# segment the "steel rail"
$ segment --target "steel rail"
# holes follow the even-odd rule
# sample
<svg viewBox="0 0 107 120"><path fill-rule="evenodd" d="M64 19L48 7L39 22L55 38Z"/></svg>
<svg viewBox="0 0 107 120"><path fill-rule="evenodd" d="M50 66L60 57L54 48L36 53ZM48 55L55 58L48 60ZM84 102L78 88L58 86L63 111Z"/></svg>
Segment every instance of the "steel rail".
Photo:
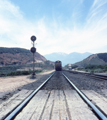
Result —
<svg viewBox="0 0 107 120"><path fill-rule="evenodd" d="M89 97L87 97L74 85L68 78L64 73L62 73L63 75L73 87L84 100L93 110L99 117L101 120L107 120L107 116L100 111L88 98Z"/></svg>
<svg viewBox="0 0 107 120"><path fill-rule="evenodd" d="M77 73L84 74L90 77L101 79L107 80L107 76L105 75L96 74L92 74L84 72L72 71L69 72L74 73L72 72Z"/></svg>
<svg viewBox="0 0 107 120"><path fill-rule="evenodd" d="M92 74L94 75L88 75L87 73L87 76L100 79L107 80L107 76L103 76Z"/></svg>
<svg viewBox="0 0 107 120"><path fill-rule="evenodd" d="M51 79L55 72L51 75L51 76L44 81L41 85L28 96L23 102L16 107L16 109L12 111L9 115L4 118L3 120L12 120L24 107L33 97L47 82Z"/></svg>

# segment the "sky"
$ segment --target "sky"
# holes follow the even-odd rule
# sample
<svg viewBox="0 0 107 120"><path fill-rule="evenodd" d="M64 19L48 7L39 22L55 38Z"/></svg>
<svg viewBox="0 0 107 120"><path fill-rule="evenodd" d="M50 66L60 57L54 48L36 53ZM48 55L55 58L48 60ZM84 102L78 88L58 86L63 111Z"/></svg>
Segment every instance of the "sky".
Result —
<svg viewBox="0 0 107 120"><path fill-rule="evenodd" d="M83 52L98 53L107 52L107 0L0 0L0 47L18 47L22 48L29 49L32 47L31 36L34 35L36 36L35 46L38 52L43 55L48 54L55 52L60 52L69 53L74 52L85 53Z"/></svg>

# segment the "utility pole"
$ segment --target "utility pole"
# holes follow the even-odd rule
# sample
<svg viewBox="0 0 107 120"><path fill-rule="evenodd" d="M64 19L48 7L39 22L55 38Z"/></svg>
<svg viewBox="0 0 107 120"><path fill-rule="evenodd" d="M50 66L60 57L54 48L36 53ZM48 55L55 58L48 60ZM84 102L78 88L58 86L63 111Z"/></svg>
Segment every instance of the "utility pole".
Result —
<svg viewBox="0 0 107 120"><path fill-rule="evenodd" d="M36 49L34 45L34 43L36 39L36 37L35 36L31 36L31 39L33 43L33 48L32 46L31 51L33 54L33 70L32 77L35 78L35 69L34 71L35 63L35 59L34 55L36 51Z"/></svg>

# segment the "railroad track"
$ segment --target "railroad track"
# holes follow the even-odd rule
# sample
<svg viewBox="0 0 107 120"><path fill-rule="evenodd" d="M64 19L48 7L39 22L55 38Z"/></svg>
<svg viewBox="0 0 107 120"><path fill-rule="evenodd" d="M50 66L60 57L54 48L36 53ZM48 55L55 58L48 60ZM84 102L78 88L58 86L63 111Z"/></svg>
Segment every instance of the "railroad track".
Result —
<svg viewBox="0 0 107 120"><path fill-rule="evenodd" d="M107 80L107 76L104 75L94 74L84 72L72 71L68 71L75 74L80 73L78 74L83 74L87 76L99 79Z"/></svg>
<svg viewBox="0 0 107 120"><path fill-rule="evenodd" d="M85 74L88 76L99 79L107 80L107 76L94 74Z"/></svg>
<svg viewBox="0 0 107 120"><path fill-rule="evenodd" d="M63 120L61 119L66 120L77 119L81 118L81 120L91 119L95 120L99 119L103 120L107 120L107 117L105 113L90 101L90 99L74 85L64 73L58 72L59 73L54 73L47 79L34 91L20 104L15 108L8 114L3 118L1 119L10 120L14 119L16 120L23 119L21 120L25 119L34 120L32 119L39 120ZM63 85L61 88L59 84L59 88L52 88L51 90L51 86L45 86L52 80L54 76L54 74L58 74L56 75L58 77L53 80L54 81L60 79L58 75L59 74L62 75L60 81L63 81L66 79L68 82L66 83L67 88L66 86L65 90ZM67 83L69 82L69 86L73 86L68 90L67 87L68 87ZM72 90L72 87L75 89L76 90ZM54 82L50 84L55 84ZM62 76L63 78L64 80L62 80ZM89 108L88 106L90 106L90 110ZM56 84L58 84L57 82ZM84 101L86 102L83 102ZM87 104L89 105L86 105Z"/></svg>

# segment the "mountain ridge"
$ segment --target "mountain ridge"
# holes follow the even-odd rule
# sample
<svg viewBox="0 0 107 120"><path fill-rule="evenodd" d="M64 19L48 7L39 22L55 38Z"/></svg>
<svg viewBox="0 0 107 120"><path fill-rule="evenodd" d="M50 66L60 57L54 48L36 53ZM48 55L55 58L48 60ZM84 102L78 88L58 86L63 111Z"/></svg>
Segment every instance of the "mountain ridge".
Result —
<svg viewBox="0 0 107 120"><path fill-rule="evenodd" d="M92 53L87 52L83 53L73 52L68 54L66 53L59 52L55 52L53 53L44 55L46 59L52 61L61 60L63 65L63 66L67 64L73 64L82 60L90 55L92 55Z"/></svg>
<svg viewBox="0 0 107 120"><path fill-rule="evenodd" d="M24 64L29 63L33 61L33 56L31 52L29 52L31 51L23 48L14 48L0 47L0 65L4 65L19 64ZM38 53L37 51L35 54L35 59L36 63L38 61L46 61L46 58Z"/></svg>
<svg viewBox="0 0 107 120"><path fill-rule="evenodd" d="M91 55L85 59L81 61L74 64L75 65L79 66L80 67L86 67L88 65L107 65L107 53L98 53Z"/></svg>

